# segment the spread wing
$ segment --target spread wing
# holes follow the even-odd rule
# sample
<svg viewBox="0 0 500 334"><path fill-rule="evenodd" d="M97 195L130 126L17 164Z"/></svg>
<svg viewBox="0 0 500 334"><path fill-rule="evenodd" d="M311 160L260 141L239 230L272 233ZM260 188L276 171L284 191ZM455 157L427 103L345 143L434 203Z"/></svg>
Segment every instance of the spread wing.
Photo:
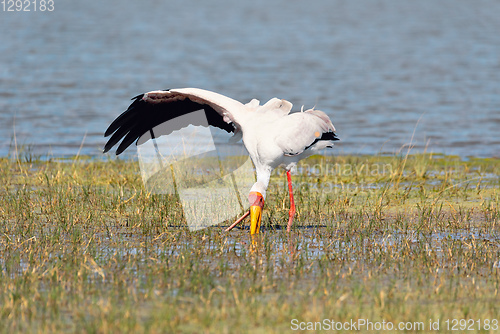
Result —
<svg viewBox="0 0 500 334"><path fill-rule="evenodd" d="M152 129L158 125L178 117L180 122L171 122L172 126L162 127L167 131L162 131L162 135L168 134L174 131L190 125L202 125L197 117L179 117L203 109L209 125L217 127L229 132L235 132L242 129L239 123L246 106L235 100L217 93L205 90L193 88L185 88L160 91L153 91L136 96L128 109L115 119L104 133L105 137L111 136L104 148L104 153L108 152L111 148L121 141L116 151L117 156L134 142L139 140L144 133L149 132L153 135Z"/></svg>

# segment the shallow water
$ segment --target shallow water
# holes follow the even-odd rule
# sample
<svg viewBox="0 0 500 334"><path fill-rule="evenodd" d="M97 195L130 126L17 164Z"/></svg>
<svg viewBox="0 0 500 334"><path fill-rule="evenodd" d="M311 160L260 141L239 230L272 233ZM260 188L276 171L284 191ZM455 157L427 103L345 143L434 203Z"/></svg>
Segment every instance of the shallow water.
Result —
<svg viewBox="0 0 500 334"><path fill-rule="evenodd" d="M182 257L184 253L205 249L206 257L198 259L208 265L217 266L216 258L225 257L229 268L238 268L248 254L259 254L264 257L274 265L274 270L279 271L285 264L296 261L298 257L313 261L325 256L335 257L346 262L370 262L375 254L389 252L407 245L411 248L422 248L429 252L435 252L438 256L442 256L443 248L448 247L450 242L458 242L467 247L474 243L483 242L493 245L500 245L500 235L495 232L486 232L476 229L443 232L423 233L415 231L407 231L375 232L370 237L354 234L346 237L343 230L333 230L322 227L297 227L295 233L289 234L282 230L267 231L263 228L263 234L251 240L247 227L240 231L232 231L221 238L179 233L175 242L163 242L161 235L152 240L140 235L136 235L129 233L112 233L112 239L104 234L100 236L99 258L105 259L119 255L124 256L136 256L147 262L147 254L151 253L157 256L165 256L169 258ZM30 262L22 258L13 261L15 269L9 275L13 277L30 269ZM500 258L489 264L494 268L500 267ZM24 243L37 242L36 236L26 239ZM71 244L70 236L61 242L66 245ZM4 269L6 259L0 259L0 268ZM54 253L49 256L55 259L63 255ZM221 227L212 228L212 232L217 234ZM11 235L8 240L18 238ZM273 251L266 253L266 249ZM100 275L96 272L96 277Z"/></svg>
<svg viewBox="0 0 500 334"><path fill-rule="evenodd" d="M500 94L500 29L500 2L494 0L468 1L399 1L393 0L365 1L285 1L281 0L245 2L187 0L182 2L145 1L65 2L55 0L54 12L1 12L0 27L0 156L6 156L16 144L31 146L34 153L60 156L80 153L98 156L105 141L102 135L108 124L128 106L130 97L148 90L190 86L214 90L243 101L258 98L263 102L275 96L291 100L297 110L303 105L324 110L332 117L341 138L333 152L346 154L394 152L412 141L421 152L428 144L428 151L465 156L499 156Z"/></svg>

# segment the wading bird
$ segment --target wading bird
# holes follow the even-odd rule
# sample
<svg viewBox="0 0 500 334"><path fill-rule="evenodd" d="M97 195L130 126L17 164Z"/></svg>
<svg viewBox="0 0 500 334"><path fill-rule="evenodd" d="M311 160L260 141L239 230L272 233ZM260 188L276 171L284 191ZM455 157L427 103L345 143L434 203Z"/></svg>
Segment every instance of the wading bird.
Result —
<svg viewBox="0 0 500 334"><path fill-rule="evenodd" d="M209 125L234 133L234 137L242 139L256 170L257 180L250 190L249 197L250 209L226 230L229 231L250 214L251 225L250 234L259 233L264 202L272 171L281 165L286 171L290 200L290 207L287 231L291 230L296 209L294 202L290 170L302 159L322 149L333 147L333 141L338 140L332 122L324 112L312 109L291 113L292 104L285 100L274 98L261 106L259 101L255 99L245 104L215 92L194 88L185 88L160 91L153 91L136 96L129 108L114 120L105 132L106 137L112 135L104 147L104 153L108 152L112 147L122 140L116 151L117 156L144 134L156 126L172 119L201 109L205 111Z"/></svg>

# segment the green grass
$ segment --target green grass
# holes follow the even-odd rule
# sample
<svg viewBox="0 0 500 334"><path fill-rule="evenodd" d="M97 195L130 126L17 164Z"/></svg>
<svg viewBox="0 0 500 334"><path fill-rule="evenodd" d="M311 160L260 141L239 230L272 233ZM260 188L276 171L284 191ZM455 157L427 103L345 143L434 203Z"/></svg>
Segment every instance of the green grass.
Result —
<svg viewBox="0 0 500 334"><path fill-rule="evenodd" d="M117 160L98 161L81 157L72 160L0 159L0 332L181 333L276 333L291 332L292 319L302 322L343 321L357 320L424 323L424 332L429 332L429 320L440 321L440 331L446 331L445 319L470 319L477 322L467 332L496 332L484 329L484 319L500 319L499 289L500 285L500 161L496 159L470 159L465 161L455 157L424 154L405 156L362 156L312 157L303 162L293 179L298 210L293 233L285 232L289 206L286 178L279 170L273 175L267 197L263 220L263 233L252 241L247 230L222 231L230 222L196 232L188 232L180 204L174 196L148 194L144 189L137 162Z"/></svg>

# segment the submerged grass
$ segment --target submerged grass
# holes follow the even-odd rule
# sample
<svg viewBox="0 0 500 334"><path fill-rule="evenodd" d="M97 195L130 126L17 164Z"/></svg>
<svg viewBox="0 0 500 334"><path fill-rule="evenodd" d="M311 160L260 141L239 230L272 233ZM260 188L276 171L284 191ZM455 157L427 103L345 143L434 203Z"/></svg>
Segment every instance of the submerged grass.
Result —
<svg viewBox="0 0 500 334"><path fill-rule="evenodd" d="M499 290L500 286L500 161L496 159L460 159L455 157L424 154L405 156L363 156L311 157L302 163L293 177L298 210L293 233L284 231L288 215L288 195L285 176L277 171L272 177L263 218L263 233L252 241L245 229L226 233L218 226L195 232L188 232L181 207L175 196L149 194L144 190L137 162L121 160L97 161L80 157L74 160L0 159L0 332L97 332L232 333L236 332L279 333L315 327L313 331L328 330L324 318L341 322L360 321L403 323L408 331L431 332L430 322L440 321L440 331L451 330L456 319L456 329L462 330L460 320L465 318L468 332L500 332ZM371 327L357 327L361 331L377 332L377 324Z"/></svg>

